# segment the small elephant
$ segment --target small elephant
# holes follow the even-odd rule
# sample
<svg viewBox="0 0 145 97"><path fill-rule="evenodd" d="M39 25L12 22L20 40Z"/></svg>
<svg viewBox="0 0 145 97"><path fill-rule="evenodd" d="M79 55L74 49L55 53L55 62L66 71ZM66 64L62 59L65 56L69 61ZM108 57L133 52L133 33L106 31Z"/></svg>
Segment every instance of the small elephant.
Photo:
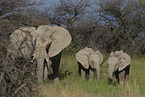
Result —
<svg viewBox="0 0 145 97"><path fill-rule="evenodd" d="M79 73L80 74L81 74L82 79L85 79L85 75L88 74L89 74L89 80L90 82L93 78L94 74L93 70L94 72L94 69L97 73L97 79L100 79L100 64L101 64L103 60L103 55L99 52L101 51L94 51L90 48L86 47L86 48L81 50L77 53L76 54L76 59L78 63L79 69L78 67Z"/></svg>
<svg viewBox="0 0 145 97"><path fill-rule="evenodd" d="M112 51L109 57L108 61L109 69L108 67L109 75L109 84L115 83L115 79L117 79L118 83L121 85L125 83L126 84L127 84L129 77L129 72L131 63L131 59L130 56L121 50L122 51L117 51L113 53Z"/></svg>
<svg viewBox="0 0 145 97"><path fill-rule="evenodd" d="M11 36L10 37L11 43L9 47L8 52L12 53L12 55L17 56L32 57L33 55L33 60L36 59L38 67L37 76L39 84L40 83L42 83L43 75L43 67L45 67L44 64L44 60L46 59L48 64L47 67L48 68L51 66L53 69L53 77L58 79L59 65L60 65L61 53L63 49L69 45L72 39L71 36L67 30L61 27L55 26L44 25L40 25L38 28L32 27L24 27L20 28L13 32ZM47 77L47 75L45 75L44 78L45 80Z"/></svg>

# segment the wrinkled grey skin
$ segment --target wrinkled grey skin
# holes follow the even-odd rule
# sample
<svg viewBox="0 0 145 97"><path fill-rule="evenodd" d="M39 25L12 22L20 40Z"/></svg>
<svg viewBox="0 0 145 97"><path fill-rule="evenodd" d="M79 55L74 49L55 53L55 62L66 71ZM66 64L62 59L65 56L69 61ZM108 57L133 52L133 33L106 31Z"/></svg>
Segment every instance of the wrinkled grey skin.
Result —
<svg viewBox="0 0 145 97"><path fill-rule="evenodd" d="M80 74L83 80L84 78L85 80L86 74L89 74L89 81L93 81L92 80L94 76L94 73L96 70L97 74L97 78L99 81L100 77L100 64L101 64L103 60L102 61L103 57L102 55L99 51L100 54L96 53L98 52L91 51L90 53L86 53L87 55L87 59L83 60L86 62L88 62L88 66L84 66L83 63L84 62L79 62L79 60L77 60L78 64L79 75ZM82 56L83 57L80 56L80 58L86 58ZM89 48L84 48L87 49L91 49ZM77 54L81 54L81 55L83 54L79 53Z"/></svg>
<svg viewBox="0 0 145 97"><path fill-rule="evenodd" d="M128 82L129 77L129 73L131 61L130 56L125 53L122 51L116 51L114 54L112 51L108 60L109 69L108 67L109 75L109 84L115 84L116 79L117 81L120 85L127 84ZM124 57L121 56L126 56Z"/></svg>

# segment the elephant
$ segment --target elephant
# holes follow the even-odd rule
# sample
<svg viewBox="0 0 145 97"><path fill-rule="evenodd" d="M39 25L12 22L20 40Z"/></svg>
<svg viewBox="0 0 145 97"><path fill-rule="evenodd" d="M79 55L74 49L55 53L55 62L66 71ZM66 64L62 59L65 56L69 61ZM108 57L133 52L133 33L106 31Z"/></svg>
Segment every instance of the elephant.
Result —
<svg viewBox="0 0 145 97"><path fill-rule="evenodd" d="M43 79L47 79L47 75L44 76L43 68L44 70L46 66L47 66L47 70L50 66L53 68L53 78L59 79L58 77L60 61L61 57L62 50L67 47L70 43L72 39L71 36L68 31L64 28L57 26L44 25L40 25L38 28L32 27L22 27L13 32L10 37L11 42L9 47L8 52L12 53L12 55L19 56L29 57L33 57L32 61L31 61L32 63L34 59L36 59L38 68L37 73L38 82L41 83L43 82ZM48 61L47 62L47 65L45 65L44 64L44 60Z"/></svg>
<svg viewBox="0 0 145 97"><path fill-rule="evenodd" d="M100 77L100 64L101 64L103 60L103 56L100 51L94 51L90 48L86 47L75 54L78 65L78 69L80 76L81 74L82 79L85 79L86 74L89 74L89 81L92 81L94 74L94 69L97 73L97 78L99 81Z"/></svg>
<svg viewBox="0 0 145 97"><path fill-rule="evenodd" d="M131 59L129 55L121 50L122 51L116 51L113 53L112 51L108 59L108 63L109 69L108 67L109 75L109 85L111 84L115 84L115 80L117 80L117 81L120 85L127 84L128 82L129 76L129 72L131 63Z"/></svg>

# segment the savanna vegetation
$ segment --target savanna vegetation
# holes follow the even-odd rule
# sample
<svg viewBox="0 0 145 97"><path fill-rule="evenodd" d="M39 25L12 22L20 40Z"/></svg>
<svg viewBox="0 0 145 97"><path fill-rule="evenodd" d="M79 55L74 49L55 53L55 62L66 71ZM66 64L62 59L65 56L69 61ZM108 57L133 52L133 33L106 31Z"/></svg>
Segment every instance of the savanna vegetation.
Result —
<svg viewBox="0 0 145 97"><path fill-rule="evenodd" d="M144 58L142 58L132 59L131 70L130 78L128 84L123 86L117 85L119 84L113 85L108 85L108 66L106 62L105 63L106 59L104 62L101 66L101 76L99 81L97 81L97 77L95 73L95 77L91 82L87 81L90 79L82 80L81 77L80 77L76 68L78 68L78 65L74 56L72 55L67 55L63 54L63 57L61 61L60 76L61 80L58 82L50 82L52 81L47 82L43 85L40 86L41 90L39 96L39 97L43 96L48 97L144 97L145 95L145 88L143 84L145 83L145 76L143 75L145 67L145 62ZM68 70L70 74L66 75L65 76L65 71L66 71Z"/></svg>
<svg viewBox="0 0 145 97"><path fill-rule="evenodd" d="M145 78L144 74L145 66L145 4L145 0L92 0L58 0L58 2L49 2L45 3L44 1L38 0L0 0L0 96L4 97L27 96L31 96L68 97L77 97L81 96L88 97L123 97L121 96L130 97L145 97L145 86L144 88ZM50 81L45 81L44 85L38 86L36 76L35 69L37 68L36 64L32 64L30 58L25 58L23 57L19 59L12 59L7 52L8 46L10 42L9 37L17 28L25 26L32 26L37 27L40 25L54 25L61 26L67 29L71 34L73 39L70 45L63 51L63 55L61 60L60 75L60 82L55 83ZM78 69L74 54L78 51L86 46L100 51L104 56L104 60L101 66L101 78L99 82L94 78L92 82L85 80L81 80L78 74L77 69ZM130 77L128 85L124 86L108 86L108 69L107 60L109 55L111 51L115 51L117 50L122 50L129 54L132 58L131 71ZM41 89L38 95L38 87Z"/></svg>

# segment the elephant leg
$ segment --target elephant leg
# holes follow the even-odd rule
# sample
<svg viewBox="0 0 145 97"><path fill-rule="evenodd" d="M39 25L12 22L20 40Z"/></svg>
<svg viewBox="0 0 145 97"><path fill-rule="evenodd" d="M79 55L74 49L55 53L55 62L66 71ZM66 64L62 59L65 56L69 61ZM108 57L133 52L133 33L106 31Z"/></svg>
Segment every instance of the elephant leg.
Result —
<svg viewBox="0 0 145 97"><path fill-rule="evenodd" d="M120 72L119 75L119 84L122 85L124 84L125 78L124 80L125 76L125 70L124 70Z"/></svg>
<svg viewBox="0 0 145 97"><path fill-rule="evenodd" d="M101 79L100 78L100 65L97 65L96 71L97 73L97 80Z"/></svg>
<svg viewBox="0 0 145 97"><path fill-rule="evenodd" d="M59 54L49 59L52 61L53 75L54 82L56 80L59 80L58 76L59 78L59 69L61 56L61 51Z"/></svg>
<svg viewBox="0 0 145 97"><path fill-rule="evenodd" d="M82 64L81 63L77 61L78 65L78 72L81 77L81 72Z"/></svg>
<svg viewBox="0 0 145 97"><path fill-rule="evenodd" d="M44 60L44 64L43 71L43 79L46 80L48 79L48 65L46 61L47 60Z"/></svg>
<svg viewBox="0 0 145 97"><path fill-rule="evenodd" d="M109 67L108 69L109 73L109 83L107 84L111 85L113 83L114 85L114 68L110 66Z"/></svg>
<svg viewBox="0 0 145 97"><path fill-rule="evenodd" d="M128 84L129 76L130 69L130 65L126 67L125 74L125 84Z"/></svg>
<svg viewBox="0 0 145 97"><path fill-rule="evenodd" d="M125 81L125 85L129 84L128 83L129 77L129 73L127 76L126 74Z"/></svg>
<svg viewBox="0 0 145 97"><path fill-rule="evenodd" d="M82 68L81 70L81 77L84 81L85 77L85 75L86 75L84 70Z"/></svg>
<svg viewBox="0 0 145 97"><path fill-rule="evenodd" d="M85 69L81 63L77 61L78 65L78 70L79 74L84 81L85 78L87 73L88 75L89 73L89 69Z"/></svg>
<svg viewBox="0 0 145 97"><path fill-rule="evenodd" d="M38 59L37 61L38 67L37 73L38 83L42 83L43 81L42 82L43 76L43 64L44 66L43 61L42 59Z"/></svg>
<svg viewBox="0 0 145 97"><path fill-rule="evenodd" d="M118 84L119 82L119 71L117 69L114 73L114 83L116 80Z"/></svg>
<svg viewBox="0 0 145 97"><path fill-rule="evenodd" d="M89 81L92 81L94 74L94 73L90 68L89 70Z"/></svg>

